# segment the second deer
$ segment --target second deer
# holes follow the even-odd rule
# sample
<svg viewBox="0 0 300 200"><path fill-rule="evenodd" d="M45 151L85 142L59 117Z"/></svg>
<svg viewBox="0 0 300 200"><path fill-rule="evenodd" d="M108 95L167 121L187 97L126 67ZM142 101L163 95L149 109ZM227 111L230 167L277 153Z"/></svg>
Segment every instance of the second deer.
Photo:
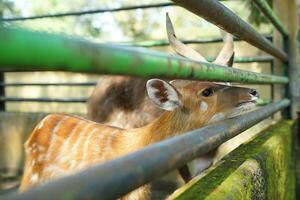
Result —
<svg viewBox="0 0 300 200"><path fill-rule="evenodd" d="M149 123L162 114L162 110L153 105L147 96L145 86L147 79L121 76L110 76L104 78L96 87L88 102L88 118L93 121L123 128L134 128L141 127ZM166 25L167 33L170 44L175 51L180 55L190 59L202 62L208 62L203 56L177 39L175 33L175 32L171 21L167 13L166 18ZM223 36L224 45L213 63L231 67L233 63L234 53L233 36L228 33L224 33ZM214 156L214 152L202 157L201 167L198 166L197 172L203 170L212 164L212 160ZM187 169L187 165L178 170L185 182L189 181L191 177L190 173ZM185 80L180 81L188 84L192 81Z"/></svg>

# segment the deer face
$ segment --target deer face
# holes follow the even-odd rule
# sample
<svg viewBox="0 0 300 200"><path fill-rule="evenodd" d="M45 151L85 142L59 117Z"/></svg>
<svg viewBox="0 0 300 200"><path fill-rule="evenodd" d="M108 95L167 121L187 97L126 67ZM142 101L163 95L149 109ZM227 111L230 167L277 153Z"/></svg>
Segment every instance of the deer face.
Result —
<svg viewBox="0 0 300 200"><path fill-rule="evenodd" d="M201 124L206 124L243 114L254 108L259 95L257 91L253 89L241 87L236 87L228 85L209 82L207 82L176 80L168 83L159 79L152 79L147 82L147 89L149 97L156 105L165 110L172 111L176 110L183 113L181 115L189 115L191 120L198 124L197 120L201 120Z"/></svg>

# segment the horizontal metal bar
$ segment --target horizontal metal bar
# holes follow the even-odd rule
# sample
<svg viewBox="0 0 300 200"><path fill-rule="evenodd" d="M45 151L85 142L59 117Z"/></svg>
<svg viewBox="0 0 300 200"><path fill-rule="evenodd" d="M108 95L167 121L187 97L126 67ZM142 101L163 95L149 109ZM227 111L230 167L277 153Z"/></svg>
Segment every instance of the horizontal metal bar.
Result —
<svg viewBox="0 0 300 200"><path fill-rule="evenodd" d="M12 17L4 18L0 19L0 21L8 21L6 22L13 21L18 21L31 20L47 18L67 17L70 16L78 16L92 14L108 12L115 12L132 10L141 9L157 8L162 7L170 6L174 6L176 4L169 2L165 2L167 3L163 3L144 5L127 6L116 8L97 9L82 11L77 11L61 13L51 14L47 14L34 16L22 17Z"/></svg>
<svg viewBox="0 0 300 200"><path fill-rule="evenodd" d="M66 103L86 103L88 100L88 98L32 98L14 97L0 96L0 102L38 102L44 103L45 102L49 102ZM261 106L264 105L271 103L271 100L259 99L257 101L257 105Z"/></svg>
<svg viewBox="0 0 300 200"><path fill-rule="evenodd" d="M66 71L105 74L119 74L146 77L158 77L215 81L239 82L244 83L259 83L263 84L274 83L288 83L287 77L256 73L243 70L226 67L210 63L203 63L190 60L177 56L172 56L167 54L140 48L124 47L102 44L98 44L78 39L55 35L18 29L6 28L0 28L0 71Z"/></svg>
<svg viewBox="0 0 300 200"><path fill-rule="evenodd" d="M273 61L273 57L269 56L256 56L254 57L235 57L234 59L234 63L251 63L255 62L262 63L268 63ZM215 57L208 57L207 60L210 61L210 62L215 60Z"/></svg>
<svg viewBox="0 0 300 200"><path fill-rule="evenodd" d="M44 87L49 86L93 86L97 85L97 84L96 80L95 82L89 82L73 83L0 83L0 87L14 87L31 86L46 86Z"/></svg>
<svg viewBox="0 0 300 200"><path fill-rule="evenodd" d="M51 182L39 186L21 194L20 193L9 196L3 197L2 200L29 200L42 199L46 200L51 199L103 199L115 199L142 185L151 181L173 170L177 169L193 159L205 154L214 149L221 144L276 112L290 105L290 100L284 99L282 101L268 105L256 111L234 118L230 119L196 130L172 138L149 146L141 150L121 158L107 162L101 165L96 165L80 173Z"/></svg>
<svg viewBox="0 0 300 200"><path fill-rule="evenodd" d="M169 45L169 41L165 40L158 40L154 41L150 41L130 42L111 42L107 44L111 44L128 46L147 47L163 46L167 46ZM183 40L180 41L183 42L185 44L201 44L214 43L218 43L223 42L223 39L221 38L204 38L202 39ZM272 36L268 35L265 36L265 38L271 41L273 40ZM234 41L243 41L239 38L238 38L234 37Z"/></svg>
<svg viewBox="0 0 300 200"><path fill-rule="evenodd" d="M283 25L277 16L269 5L265 0L253 0L253 1L257 6L264 14L276 28L284 37L286 37L288 36L288 32L286 28Z"/></svg>
<svg viewBox="0 0 300 200"><path fill-rule="evenodd" d="M263 50L276 57L284 61L288 61L288 57L286 53L280 49L276 47L270 42L267 40L248 24L218 1L216 0L191 0L187 1L177 0L172 0L173 2L204 18L208 21L216 25L230 33L246 41L262 50Z"/></svg>
<svg viewBox="0 0 300 200"><path fill-rule="evenodd" d="M88 99L86 98L30 98L14 97L10 97L4 96L6 97L0 96L0 102L41 102L41 103L45 102L49 102L66 103L86 103Z"/></svg>

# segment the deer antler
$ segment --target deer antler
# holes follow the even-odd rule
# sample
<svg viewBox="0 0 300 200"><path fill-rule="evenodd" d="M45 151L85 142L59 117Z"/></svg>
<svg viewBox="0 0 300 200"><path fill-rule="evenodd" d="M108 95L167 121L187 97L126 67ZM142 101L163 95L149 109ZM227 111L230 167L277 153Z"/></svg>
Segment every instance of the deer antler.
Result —
<svg viewBox="0 0 300 200"><path fill-rule="evenodd" d="M168 38L171 46L177 53L184 57L198 61L204 62L208 62L202 55L186 45L177 39L175 33L172 23L169 17L168 13L166 13L166 26ZM216 59L213 63L221 65L230 66L232 66L234 57L234 53L233 36L225 31L221 31L221 33L223 37L224 45L221 50Z"/></svg>
<svg viewBox="0 0 300 200"><path fill-rule="evenodd" d="M224 44L220 52L217 57L213 63L221 65L230 66L230 68L233 64L234 56L234 46L233 37L230 33L224 32L226 31L221 30L221 32L223 39Z"/></svg>
<svg viewBox="0 0 300 200"><path fill-rule="evenodd" d="M180 55L190 59L197 60L195 61L207 62L207 60L201 55L197 52L191 48L184 44L176 38L175 32L171 21L169 17L168 13L166 13L166 27L167 31L168 39L172 48Z"/></svg>

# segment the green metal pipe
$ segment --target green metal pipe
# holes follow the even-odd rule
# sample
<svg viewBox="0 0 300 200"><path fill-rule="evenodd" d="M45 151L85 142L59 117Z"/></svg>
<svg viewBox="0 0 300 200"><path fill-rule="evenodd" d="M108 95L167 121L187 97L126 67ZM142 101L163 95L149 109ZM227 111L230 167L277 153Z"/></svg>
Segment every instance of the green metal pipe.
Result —
<svg viewBox="0 0 300 200"><path fill-rule="evenodd" d="M288 36L288 32L286 28L283 25L277 16L273 11L271 7L269 5L265 0L253 0L253 1L257 6L264 14L276 28L284 37L286 37Z"/></svg>
<svg viewBox="0 0 300 200"><path fill-rule="evenodd" d="M133 48L102 44L98 44L78 39L19 29L9 28L0 28L0 70L5 71L63 71L106 74L118 74L147 77L157 77L219 81L250 83L260 83L264 84L273 83L280 83L284 84L288 83L288 77L274 76L266 74L262 74L235 69L208 63L202 63L193 61L183 58L140 48Z"/></svg>
<svg viewBox="0 0 300 200"><path fill-rule="evenodd" d="M180 0L171 0L174 2L190 11L223 29L237 37L241 38L254 46L278 58L283 61L288 61L288 55L283 51L267 40L252 27L229 9L222 4L216 0L188 0L184 1Z"/></svg>
<svg viewBox="0 0 300 200"><path fill-rule="evenodd" d="M254 57L235 57L234 60L235 63L251 63L255 62L264 63L268 63L272 61L273 59L273 57L269 56L258 56ZM206 58L209 62L211 62L215 60L215 57L210 57Z"/></svg>
<svg viewBox="0 0 300 200"><path fill-rule="evenodd" d="M147 41L141 41L123 42L111 42L108 44L112 44L128 46L147 47L152 47L167 46L169 45L169 41L167 40L151 40ZM200 39L196 39L184 40L180 40L185 44L203 44L214 43L218 43L223 42L223 39L221 38L202 38ZM265 35L264 37L269 40L272 41L273 39L274 38L270 35ZM242 41L242 39L234 37L234 41Z"/></svg>

